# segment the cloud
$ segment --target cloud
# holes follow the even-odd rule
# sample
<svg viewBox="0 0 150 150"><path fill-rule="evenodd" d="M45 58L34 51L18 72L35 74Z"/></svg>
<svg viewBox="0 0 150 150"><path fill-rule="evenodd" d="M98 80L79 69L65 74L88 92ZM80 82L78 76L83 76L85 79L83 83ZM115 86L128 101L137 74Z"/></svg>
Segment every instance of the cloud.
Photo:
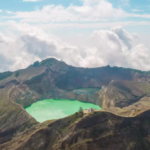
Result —
<svg viewBox="0 0 150 150"><path fill-rule="evenodd" d="M49 24L49 26L57 27L70 26L68 27L77 26L75 27L82 26L86 26L86 28L93 26L93 28L98 26L99 23L101 27L105 23L107 27L108 26L117 20L116 25L120 25L122 26L127 22L133 22L133 19L132 20L129 18L150 18L150 14L139 14L139 13L136 9L132 9L132 13L128 13L128 12L119 7L114 7L109 1L105 0L80 0L82 1L82 5L77 5L71 4L67 7L66 7L62 5L48 5L44 6L41 8L36 8L36 10L30 11L16 11L18 12L5 11L5 15L3 15L3 19L12 19L10 20L16 19L20 22L23 23L38 24L36 25L45 24L45 25ZM130 0L120 0L121 4L125 5L129 4ZM117 24L118 20L124 18L126 18L131 21L120 22L120 24ZM31 2L40 1L42 0L24 0L24 2Z"/></svg>
<svg viewBox="0 0 150 150"><path fill-rule="evenodd" d="M9 35L4 34L0 33L0 55L2 54L4 58L6 58L12 63L10 64L6 61L3 62L3 64L7 64L5 68L2 68L3 71L10 70L14 70L24 68L28 66L32 63L38 60L40 61L41 60L49 57L53 57L65 60L68 63L77 66L81 65L78 63L81 61L81 57L78 53L78 48L74 46L70 45L55 37L56 36L46 34L44 31L35 27L25 24L24 25L15 23L16 22L10 22L11 26L9 34L11 32L13 27L14 34L13 32ZM18 34L16 37L16 33ZM73 56L78 55L75 57Z"/></svg>
<svg viewBox="0 0 150 150"><path fill-rule="evenodd" d="M128 51L128 48L124 44L117 34L110 30L96 30L98 31L94 31L90 39L91 43L91 48L88 49L88 52L86 57L84 61L85 62L85 66L93 67L96 66L94 67L109 65L107 64L114 66L128 66L128 62L126 62L125 51Z"/></svg>
<svg viewBox="0 0 150 150"><path fill-rule="evenodd" d="M10 67L10 66L13 62L5 57L3 54L0 54L0 72L4 71L5 70Z"/></svg>
<svg viewBox="0 0 150 150"><path fill-rule="evenodd" d="M56 49L57 51L56 43L52 41L48 41L40 39L37 38L37 37L29 35L25 35L21 37L20 38L24 44L25 47L24 47L28 53L35 55L36 55L40 58L43 59L49 56L49 57L52 56L56 56Z"/></svg>
<svg viewBox="0 0 150 150"><path fill-rule="evenodd" d="M150 62L149 56L150 54L150 49L145 46L144 44L136 43L137 37L138 39L140 38L136 35L138 34L129 33L119 26L120 27L115 27L110 30L100 30L94 31L91 37L90 41L92 44L90 48L86 50L87 54L84 60L84 66L93 67L104 66L108 64L112 66L116 66L132 68L144 70L150 70L149 64Z"/></svg>
<svg viewBox="0 0 150 150"><path fill-rule="evenodd" d="M150 53L150 49L149 49L143 44L139 44L133 48L129 54L130 58L130 62L132 63L132 67L144 70L150 70L149 63L150 65L150 58L149 60Z"/></svg>
<svg viewBox="0 0 150 150"><path fill-rule="evenodd" d="M49 5L45 6L41 9L37 9L34 11L25 12L17 11L19 12L14 12L12 16L4 16L7 18L16 18L21 19L22 22L35 22L33 23L42 22L63 22L70 21L75 22L94 21L98 21L110 19L111 20L118 18L124 17L127 15L125 11L124 11L120 8L114 8L112 4L105 0L92 0L94 1L88 0L83 0L83 5L79 6L71 4L67 7L65 7L61 5ZM28 0L24 0L26 1ZM36 0L32 0L34 1Z"/></svg>
<svg viewBox="0 0 150 150"><path fill-rule="evenodd" d="M87 23L91 22L94 23L101 22L105 23L107 21L108 25L110 23L109 22L118 20L124 18L129 18L127 19L134 18L150 18L150 14L139 14L138 10L132 9L132 13L128 13L128 12L119 7L114 7L109 1L105 0L80 0L82 1L82 5L77 5L71 4L67 7L66 7L62 5L48 5L44 6L41 8L36 8L36 10L30 11L20 11L8 13L11 11L4 12L6 13L3 17L3 18L8 19L17 19L20 21L18 22L27 23L32 23L36 24L47 23L58 23L63 25L63 23ZM129 4L129 0L121 0L121 4L125 5ZM41 0L24 0L24 2L32 2L39 1Z"/></svg>
<svg viewBox="0 0 150 150"><path fill-rule="evenodd" d="M13 14L13 12L11 11L6 10L5 13L9 14Z"/></svg>
<svg viewBox="0 0 150 150"><path fill-rule="evenodd" d="M121 26L117 26L117 27L110 29L119 36L120 40L122 40L123 43L124 41L124 43L128 48L129 49L133 48L132 47L132 43L131 45L132 39L133 38L132 35L125 31Z"/></svg>
<svg viewBox="0 0 150 150"><path fill-rule="evenodd" d="M44 59L50 57L54 57L62 60L71 65L81 67L98 67L107 65L133 68L145 70L150 70L149 64L150 58L149 60L150 51L148 47L141 43L139 36L135 33L130 33L128 32L120 26L117 26L108 30L95 30L92 34L87 37L82 36L84 37L80 38L81 45L75 36L74 42L75 40L77 44L72 44L66 41L65 42L61 39L38 28L27 24L16 23L11 21L9 24L11 27L7 28L7 30L11 30L6 34L0 33L0 55L2 62L1 69L0 71L9 70L14 70L24 68L31 64L35 61ZM136 42L137 38L140 41Z"/></svg>

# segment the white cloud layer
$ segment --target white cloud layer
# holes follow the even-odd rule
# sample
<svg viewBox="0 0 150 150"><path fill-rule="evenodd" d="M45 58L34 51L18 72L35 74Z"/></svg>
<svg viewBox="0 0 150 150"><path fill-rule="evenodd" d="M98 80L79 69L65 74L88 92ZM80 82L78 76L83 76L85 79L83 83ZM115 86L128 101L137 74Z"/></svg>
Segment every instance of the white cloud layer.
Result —
<svg viewBox="0 0 150 150"><path fill-rule="evenodd" d="M27 12L23 12L17 11L19 12L14 12L13 16L9 16L9 18L17 18L21 19L22 22L46 22L63 22L70 21L75 22L94 21L104 21L108 19L115 19L127 16L127 13L120 8L114 8L112 4L105 0L83 0L83 5L81 6L70 4L70 6L66 7L65 7L61 5L51 5L45 6L41 9L38 9L34 11ZM37 1L35 0L23 0L26 1ZM8 17L7 15L6 19Z"/></svg>
<svg viewBox="0 0 150 150"><path fill-rule="evenodd" d="M21 69L26 67L32 63L37 60L41 60L49 57L53 57L61 59L67 63L74 66L87 67L98 67L107 65L127 67L145 70L150 70L150 49L143 44L142 44L138 35L134 33L129 33L120 26L117 26L109 30L96 30L87 37L81 37L80 42L85 44L79 44L77 39L73 39L77 44L70 44L70 42L65 42L57 37L53 35L49 34L38 28L27 24L17 23L12 20L9 24L9 27L5 33L6 34L0 33L0 71Z"/></svg>
<svg viewBox="0 0 150 150"><path fill-rule="evenodd" d="M137 9L132 9L133 13L128 13L118 6L117 8L112 5L113 4L106 0L80 0L83 2L81 6L71 4L67 7L64 6L60 4L61 5L56 5L50 4L52 5L47 5L41 8L37 8L36 10L30 11L19 11L11 13L8 17L8 13L6 11L6 15L2 18L9 19L17 19L21 22L26 23L38 23L36 24L43 23L52 23L57 22L62 23L67 22L71 23L86 22L102 22L116 20L124 18L128 18L129 19L130 17L135 18L150 18L150 14L141 14L137 13ZM128 5L129 4L129 0L122 0L122 4L124 5ZM22 0L25 2L34 2L39 1L41 0Z"/></svg>

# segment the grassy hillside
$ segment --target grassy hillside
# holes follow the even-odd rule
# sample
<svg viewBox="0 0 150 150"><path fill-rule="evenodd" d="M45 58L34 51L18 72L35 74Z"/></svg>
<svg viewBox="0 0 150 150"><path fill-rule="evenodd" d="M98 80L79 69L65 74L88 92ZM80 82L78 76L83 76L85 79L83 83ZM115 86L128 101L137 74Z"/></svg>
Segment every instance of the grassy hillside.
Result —
<svg viewBox="0 0 150 150"><path fill-rule="evenodd" d="M27 131L23 134L9 142L2 145L0 145L0 149L5 150L11 149L16 150L58 150L56 149L63 150L98 150L96 149L107 150L149 150L150 148L149 130L150 122L149 123L150 116L150 112L148 111L134 118L125 118L113 115L109 113L103 112L99 112L86 116L82 118L79 117L75 114L66 118L60 120L52 121L48 121L42 124L36 126Z"/></svg>
<svg viewBox="0 0 150 150"><path fill-rule="evenodd" d="M11 87L6 87L8 88L0 89L0 144L1 144L10 140L14 137L16 136L27 129L29 128L27 127L31 127L36 124L37 124L36 120L34 119L26 113L26 111L19 105L11 101L10 102L9 95L10 90L11 92Z"/></svg>
<svg viewBox="0 0 150 150"><path fill-rule="evenodd" d="M0 81L5 79L9 77L14 73L9 71L8 72L0 73Z"/></svg>

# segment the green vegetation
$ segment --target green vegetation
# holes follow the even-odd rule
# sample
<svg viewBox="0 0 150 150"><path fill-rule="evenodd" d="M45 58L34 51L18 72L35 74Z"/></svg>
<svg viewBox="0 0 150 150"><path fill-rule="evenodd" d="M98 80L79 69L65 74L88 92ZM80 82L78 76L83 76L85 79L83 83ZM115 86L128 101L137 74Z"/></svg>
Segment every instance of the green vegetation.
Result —
<svg viewBox="0 0 150 150"><path fill-rule="evenodd" d="M28 68L35 67L48 66L46 67L54 65L55 63L59 62L58 60L54 58L49 58L47 59L46 59L40 62L38 61L34 62L32 66L31 64ZM63 61L59 61L62 63L65 63Z"/></svg>
<svg viewBox="0 0 150 150"><path fill-rule="evenodd" d="M142 74L150 74L150 71L142 71L137 69L129 68L118 67L116 66L111 67L108 65L104 67L102 68L104 68L115 71L119 71L120 72L124 71L128 71L132 72L130 71L136 72Z"/></svg>
<svg viewBox="0 0 150 150"><path fill-rule="evenodd" d="M84 116L83 108L81 107L80 106L78 113L79 116L82 117Z"/></svg>
<svg viewBox="0 0 150 150"><path fill-rule="evenodd" d="M79 112L83 112L83 108L81 106L79 109Z"/></svg>
<svg viewBox="0 0 150 150"><path fill-rule="evenodd" d="M41 62L37 61L33 64L33 67L39 67L40 63Z"/></svg>
<svg viewBox="0 0 150 150"><path fill-rule="evenodd" d="M8 71L9 72L0 73L0 81L5 79L11 76L13 73Z"/></svg>
<svg viewBox="0 0 150 150"><path fill-rule="evenodd" d="M131 71L140 73L141 74L150 74L150 71L142 71L137 69L127 68L119 67L115 66L111 67L112 66L108 65L107 66L96 68L91 69L94 71L96 69L100 69L104 71L113 72L111 71L115 72L119 72L122 73L120 72L124 73L124 71L127 72L131 72ZM33 64L28 67L28 68L33 67L49 66L51 66L56 63L60 61L56 60L58 59L53 58L50 58L46 59L40 62L38 61L34 62ZM71 72L75 73L76 68L74 71L74 68L70 68L71 70L70 74ZM63 63L65 63L61 60L60 62ZM88 70L90 68L84 68ZM77 70L76 74L78 72Z"/></svg>
<svg viewBox="0 0 150 150"><path fill-rule="evenodd" d="M70 89L70 84L71 86L72 90L82 88L80 87L84 87L84 85L93 79L93 84L95 80L98 81L104 85L107 85L110 81L114 79L114 77L118 80L127 80L132 81L135 73L139 73L138 77L145 75L150 75L150 71L142 71L134 69L129 68L115 67L106 66L97 68L78 68L70 66L69 65L67 72L58 77L55 81L56 81L56 86L64 90L66 90ZM92 85L88 85L88 88L92 87L90 86ZM98 87L96 88L101 88L99 87Z"/></svg>
<svg viewBox="0 0 150 150"><path fill-rule="evenodd" d="M15 73L15 77L18 77L19 76L19 72L18 71Z"/></svg>

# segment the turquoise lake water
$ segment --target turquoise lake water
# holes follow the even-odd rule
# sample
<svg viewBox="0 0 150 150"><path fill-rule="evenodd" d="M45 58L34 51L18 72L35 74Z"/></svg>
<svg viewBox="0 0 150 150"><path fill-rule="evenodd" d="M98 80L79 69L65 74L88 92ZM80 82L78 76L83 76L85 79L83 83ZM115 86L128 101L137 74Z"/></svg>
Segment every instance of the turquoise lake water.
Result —
<svg viewBox="0 0 150 150"><path fill-rule="evenodd" d="M73 92L79 94L88 94L95 95L93 94L101 89L102 88L79 88L81 89L76 89L71 92Z"/></svg>
<svg viewBox="0 0 150 150"><path fill-rule="evenodd" d="M59 100L49 99L48 99L46 100L39 101L26 108L25 108L27 112L37 120L37 121L42 122L49 120L58 119L63 118L75 113L75 112L79 112L78 111L81 106L83 109L88 109L92 108L100 110L102 109L98 106L94 104L90 103L86 103L78 101L68 100L63 100L57 99Z"/></svg>

